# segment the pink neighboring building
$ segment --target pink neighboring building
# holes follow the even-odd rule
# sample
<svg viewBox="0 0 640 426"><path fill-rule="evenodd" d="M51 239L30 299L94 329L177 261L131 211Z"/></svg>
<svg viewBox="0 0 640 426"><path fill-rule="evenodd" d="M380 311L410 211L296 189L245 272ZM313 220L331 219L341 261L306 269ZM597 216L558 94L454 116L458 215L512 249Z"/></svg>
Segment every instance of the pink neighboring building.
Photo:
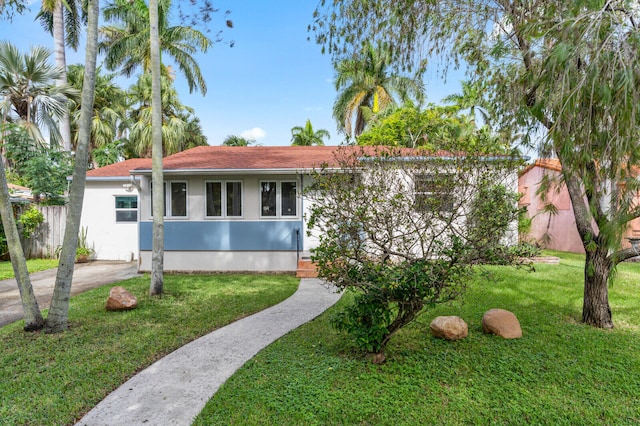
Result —
<svg viewBox="0 0 640 426"><path fill-rule="evenodd" d="M526 207L532 222L528 238L531 242L536 242L545 248L562 251L584 253L584 248L577 230L571 202L566 186L562 184L559 190L550 190L544 203L536 193L545 174L551 177L560 176L561 166L557 159L539 159L527 167L519 174L518 189L519 193L523 194L519 203L521 207ZM552 214L545 211L545 206L550 203L554 204L557 210L557 214Z"/></svg>
<svg viewBox="0 0 640 426"><path fill-rule="evenodd" d="M519 203L520 207L526 207L532 223L528 236L529 241L536 242L544 248L555 250L579 253L585 253L584 248L577 230L571 201L566 186L562 183L559 189L555 188L549 191L544 203L536 193L545 174L553 178L559 176L561 171L560 162L556 159L539 159L519 173L518 188L519 193L523 194ZM622 247L629 247L628 237L640 238L640 219L635 219L629 223L625 239L622 243ZM552 214L545 211L545 205L553 203L557 210L557 214Z"/></svg>

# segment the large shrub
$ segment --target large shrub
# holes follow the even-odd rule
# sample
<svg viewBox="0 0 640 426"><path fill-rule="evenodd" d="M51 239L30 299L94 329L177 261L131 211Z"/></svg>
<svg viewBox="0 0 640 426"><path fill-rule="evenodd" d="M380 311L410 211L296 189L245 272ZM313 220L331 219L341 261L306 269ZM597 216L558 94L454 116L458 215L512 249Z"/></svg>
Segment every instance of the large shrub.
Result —
<svg viewBox="0 0 640 426"><path fill-rule="evenodd" d="M435 157L426 152L402 149L344 147L335 159L339 167L325 167L314 174L315 182L306 193L312 201L309 220L310 233L318 238L319 244L312 254L320 276L338 287L355 293L354 303L334 319L334 326L354 336L356 344L364 350L378 355L374 359L384 359L384 349L392 335L416 318L426 307L452 300L461 295L472 272L471 265L478 261L477 253L493 242L497 232L504 232L504 226L516 217L517 205L504 203L490 208L491 198L485 199L483 208L504 216L501 220L483 221L482 226L469 226L471 216L478 213L478 206L472 202L483 187L483 182L507 185L512 164L507 157L490 159L453 154Z"/></svg>

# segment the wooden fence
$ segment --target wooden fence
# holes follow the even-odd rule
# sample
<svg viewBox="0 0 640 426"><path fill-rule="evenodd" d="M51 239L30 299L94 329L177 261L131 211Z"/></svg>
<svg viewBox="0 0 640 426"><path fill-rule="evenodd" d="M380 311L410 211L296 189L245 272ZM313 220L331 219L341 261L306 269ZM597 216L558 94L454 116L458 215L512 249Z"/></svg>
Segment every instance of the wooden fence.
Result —
<svg viewBox="0 0 640 426"><path fill-rule="evenodd" d="M55 258L57 249L61 246L64 236L67 212L67 206L44 206L36 205L37 209L43 213L44 220L29 240L23 243L27 258Z"/></svg>

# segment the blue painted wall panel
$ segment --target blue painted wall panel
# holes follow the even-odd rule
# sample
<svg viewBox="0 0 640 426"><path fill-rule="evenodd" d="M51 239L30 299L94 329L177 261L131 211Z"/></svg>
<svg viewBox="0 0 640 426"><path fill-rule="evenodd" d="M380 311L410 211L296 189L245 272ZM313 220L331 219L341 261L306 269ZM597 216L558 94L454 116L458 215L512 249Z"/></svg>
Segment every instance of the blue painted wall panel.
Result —
<svg viewBox="0 0 640 426"><path fill-rule="evenodd" d="M296 229L300 229L300 249L302 245L302 233L303 225L302 221L217 221L181 222L164 221L165 239L165 250L172 251L296 251ZM141 222L139 228L140 250L145 251L152 250L152 222Z"/></svg>

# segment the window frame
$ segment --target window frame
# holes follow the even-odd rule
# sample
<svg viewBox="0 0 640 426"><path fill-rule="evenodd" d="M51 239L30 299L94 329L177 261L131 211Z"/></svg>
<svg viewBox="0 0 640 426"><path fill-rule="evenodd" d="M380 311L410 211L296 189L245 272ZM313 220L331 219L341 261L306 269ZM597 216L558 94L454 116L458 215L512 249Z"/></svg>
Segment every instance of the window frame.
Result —
<svg viewBox="0 0 640 426"><path fill-rule="evenodd" d="M299 201L300 197L300 193L299 188L300 184L297 179L284 179L280 180L276 179L263 179L259 181L259 215L260 219L265 219L300 218L300 205ZM262 189L264 183L275 183L275 215L265 215L264 212ZM284 199L283 195L282 184L291 183L295 185L295 199L294 203L295 209L295 214L291 215L283 214L283 203Z"/></svg>
<svg viewBox="0 0 640 426"><path fill-rule="evenodd" d="M163 217L167 219L189 219L189 184L187 180L166 180L163 182L164 198L164 213ZM184 207L185 211L185 215L172 215L173 206L172 187L173 183L183 183L185 186L185 203ZM150 209L148 217L153 218L153 189L151 181L149 187L150 188L149 195L150 193L149 205Z"/></svg>
<svg viewBox="0 0 640 426"><path fill-rule="evenodd" d="M115 223L123 224L130 223L137 223L139 218L139 197L136 195L114 195L114 200L115 208L114 206L115 218ZM135 208L131 207L118 207L118 198L122 198L135 199ZM118 220L118 212L135 212L135 220Z"/></svg>
<svg viewBox="0 0 640 426"><path fill-rule="evenodd" d="M414 173L413 178L414 206L415 211L423 213L432 211L440 213L448 213L454 211L455 207L455 199L452 192L442 189L454 184L454 175L451 173L445 173L428 172L424 173ZM439 205L435 206L432 200L439 200ZM427 185L424 187L419 188L419 185Z"/></svg>
<svg viewBox="0 0 640 426"><path fill-rule="evenodd" d="M205 219L240 219L244 218L244 213L245 205L244 198L245 194L244 181L241 179L209 179L204 181L204 196L205 200L204 205L204 215ZM219 183L221 187L220 215L216 216L207 215L208 192L208 183ZM236 183L240 184L240 207L241 215L228 215L228 189L227 185Z"/></svg>

